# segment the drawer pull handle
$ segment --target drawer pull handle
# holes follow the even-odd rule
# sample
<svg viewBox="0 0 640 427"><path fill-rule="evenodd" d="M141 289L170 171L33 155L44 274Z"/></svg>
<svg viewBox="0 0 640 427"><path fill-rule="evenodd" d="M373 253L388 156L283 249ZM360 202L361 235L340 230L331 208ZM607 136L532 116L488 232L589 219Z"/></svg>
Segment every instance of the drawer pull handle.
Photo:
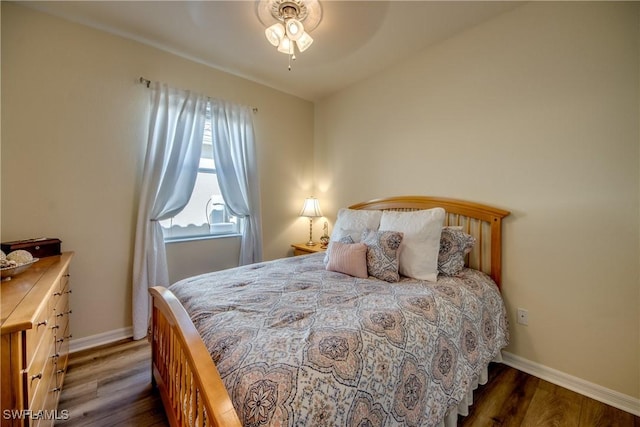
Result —
<svg viewBox="0 0 640 427"><path fill-rule="evenodd" d="M53 358L59 358L60 356L60 354L58 353L55 354L50 357Z"/></svg>
<svg viewBox="0 0 640 427"><path fill-rule="evenodd" d="M48 320L45 319L45 320L38 322L37 324L38 328L40 326L46 326L48 324Z"/></svg>
<svg viewBox="0 0 640 427"><path fill-rule="evenodd" d="M60 369L56 371L57 374L61 374L65 373L65 369Z"/></svg>
<svg viewBox="0 0 640 427"><path fill-rule="evenodd" d="M60 387L56 387L51 390L53 392L57 392L61 391L61 388Z"/></svg>
<svg viewBox="0 0 640 427"><path fill-rule="evenodd" d="M61 296L62 294L61 292L57 291L58 292L54 292L53 295L54 296Z"/></svg>
<svg viewBox="0 0 640 427"><path fill-rule="evenodd" d="M67 313L60 313L56 314L56 317L61 317L65 315Z"/></svg>
<svg viewBox="0 0 640 427"><path fill-rule="evenodd" d="M36 379L41 379L42 377L42 372L41 372L36 375L32 375L31 377L31 381L35 380Z"/></svg>
<svg viewBox="0 0 640 427"><path fill-rule="evenodd" d="M71 294L72 292L72 291L70 288L69 290L64 293Z"/></svg>
<svg viewBox="0 0 640 427"><path fill-rule="evenodd" d="M67 339L71 339L72 337L71 333L70 335L69 335L63 338Z"/></svg>
<svg viewBox="0 0 640 427"><path fill-rule="evenodd" d="M58 325L54 325L56 326L52 326L51 329L59 329L60 326Z"/></svg>
<svg viewBox="0 0 640 427"><path fill-rule="evenodd" d="M63 338L59 338L61 339L56 340L56 342L60 343L64 342L65 339Z"/></svg>
<svg viewBox="0 0 640 427"><path fill-rule="evenodd" d="M68 273L64 274L64 277L70 277L70 275L71 274Z"/></svg>

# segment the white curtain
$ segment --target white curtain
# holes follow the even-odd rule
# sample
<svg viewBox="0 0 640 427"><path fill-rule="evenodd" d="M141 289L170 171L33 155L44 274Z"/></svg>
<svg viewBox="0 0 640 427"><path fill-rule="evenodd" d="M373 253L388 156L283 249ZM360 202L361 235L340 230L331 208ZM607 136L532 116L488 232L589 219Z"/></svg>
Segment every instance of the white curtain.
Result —
<svg viewBox="0 0 640 427"><path fill-rule="evenodd" d="M241 265L262 261L262 227L261 223L259 181L253 123L253 112L251 107L234 104L223 100L211 100L213 149L218 181L223 198L231 213L241 219L241 230L242 236L239 263Z"/></svg>
<svg viewBox="0 0 640 427"><path fill-rule="evenodd" d="M194 187L198 169L202 146L207 99L202 95L169 87L165 84L154 82L151 88L152 92L149 133L138 213L134 255L133 286L133 339L140 339L146 336L150 311L148 288L154 286L169 286L169 281L163 232L158 221L173 217L183 209L189 200Z"/></svg>

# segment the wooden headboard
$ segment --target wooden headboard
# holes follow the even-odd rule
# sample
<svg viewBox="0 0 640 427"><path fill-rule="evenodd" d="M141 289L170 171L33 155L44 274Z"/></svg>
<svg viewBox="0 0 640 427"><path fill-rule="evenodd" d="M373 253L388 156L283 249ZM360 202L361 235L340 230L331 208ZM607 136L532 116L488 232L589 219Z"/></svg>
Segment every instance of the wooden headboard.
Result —
<svg viewBox="0 0 640 427"><path fill-rule="evenodd" d="M454 199L423 196L400 196L395 197L376 199L349 206L350 209L388 210L401 211L412 211L440 207L446 210L445 225L450 226L462 226L464 231L476 238L476 244L467 258L466 264L470 267L484 272L490 276L500 288L501 284L502 236L502 219L511 212L497 208L477 203Z"/></svg>

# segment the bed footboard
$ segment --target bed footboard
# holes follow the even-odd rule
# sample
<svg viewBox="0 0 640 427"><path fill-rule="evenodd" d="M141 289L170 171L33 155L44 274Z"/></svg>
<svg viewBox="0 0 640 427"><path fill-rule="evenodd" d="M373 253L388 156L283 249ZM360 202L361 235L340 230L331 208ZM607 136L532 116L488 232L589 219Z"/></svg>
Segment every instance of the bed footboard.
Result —
<svg viewBox="0 0 640 427"><path fill-rule="evenodd" d="M187 313L175 296L165 287L154 287L149 290L153 300L152 309L152 325L150 338L152 346L152 371L155 384L159 390L168 419L171 426L242 426L232 404L231 400L212 359Z"/></svg>

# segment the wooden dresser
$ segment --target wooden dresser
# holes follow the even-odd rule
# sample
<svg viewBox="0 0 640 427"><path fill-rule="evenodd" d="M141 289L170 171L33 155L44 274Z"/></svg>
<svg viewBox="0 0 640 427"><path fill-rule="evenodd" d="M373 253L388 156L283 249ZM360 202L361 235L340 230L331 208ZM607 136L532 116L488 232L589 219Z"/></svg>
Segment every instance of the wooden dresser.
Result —
<svg viewBox="0 0 640 427"><path fill-rule="evenodd" d="M42 258L24 272L0 284L1 296L1 348L0 372L1 390L1 426L52 426L57 418L62 419L69 416L67 412L56 409L67 365L70 334L69 327L69 296L71 292L69 280L69 265L74 253L65 252L61 255Z"/></svg>

